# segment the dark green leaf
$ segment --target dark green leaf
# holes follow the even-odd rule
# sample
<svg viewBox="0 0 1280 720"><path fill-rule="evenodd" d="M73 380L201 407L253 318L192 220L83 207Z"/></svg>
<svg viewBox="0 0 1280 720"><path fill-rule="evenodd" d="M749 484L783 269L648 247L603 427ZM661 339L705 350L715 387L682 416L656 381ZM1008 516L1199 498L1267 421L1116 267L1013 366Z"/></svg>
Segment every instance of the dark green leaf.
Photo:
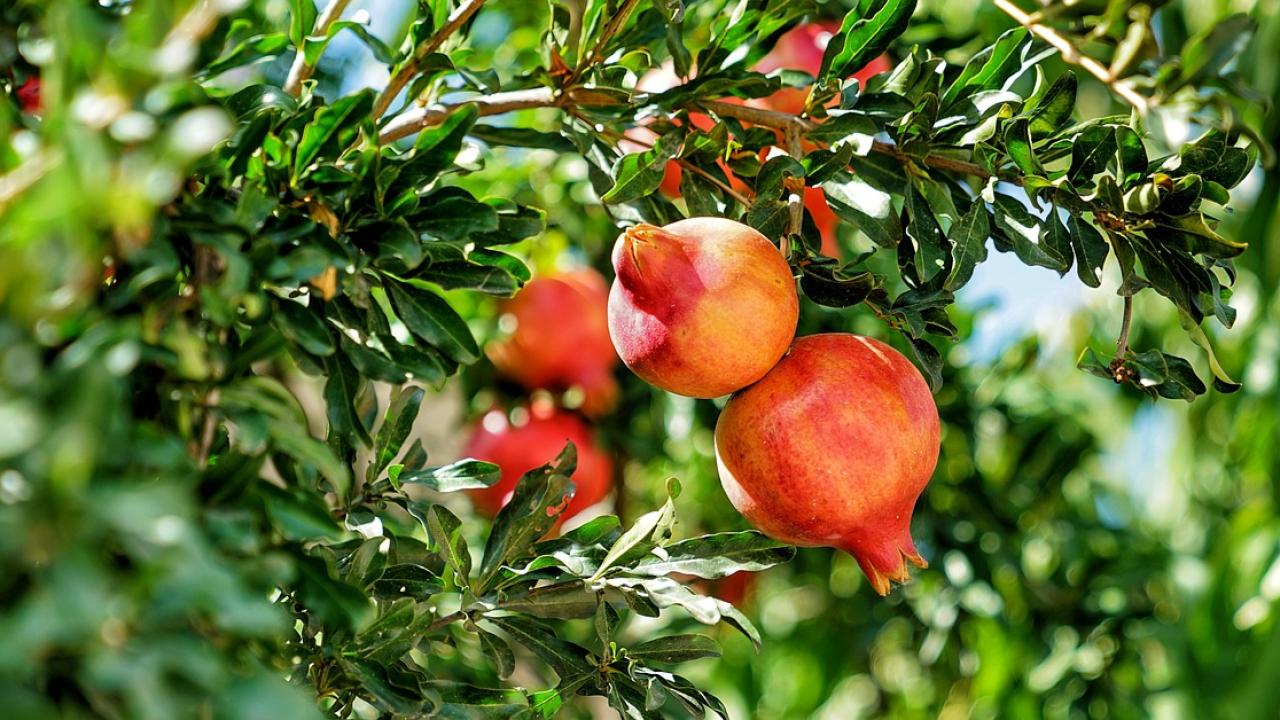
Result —
<svg viewBox="0 0 1280 720"><path fill-rule="evenodd" d="M627 573L650 576L662 576L678 573L711 579L720 578L739 572L755 572L789 561L794 557L795 548L771 539L754 530L713 534L684 540L663 547L662 552L644 556L627 568Z"/></svg>
<svg viewBox="0 0 1280 720"><path fill-rule="evenodd" d="M445 466L405 472L401 473L398 481L402 484L420 484L439 492L452 492L490 487L501 479L501 469L495 464L472 459L464 459Z"/></svg>
<svg viewBox="0 0 1280 720"><path fill-rule="evenodd" d="M719 657L721 653L719 644L713 639L702 635L691 634L659 637L629 648L627 654L629 658L646 663L679 663L709 657Z"/></svg>
<svg viewBox="0 0 1280 720"><path fill-rule="evenodd" d="M437 348L451 358L461 363L472 363L479 359L479 349L465 322L444 299L429 290L387 277L383 282L396 313L415 336Z"/></svg>

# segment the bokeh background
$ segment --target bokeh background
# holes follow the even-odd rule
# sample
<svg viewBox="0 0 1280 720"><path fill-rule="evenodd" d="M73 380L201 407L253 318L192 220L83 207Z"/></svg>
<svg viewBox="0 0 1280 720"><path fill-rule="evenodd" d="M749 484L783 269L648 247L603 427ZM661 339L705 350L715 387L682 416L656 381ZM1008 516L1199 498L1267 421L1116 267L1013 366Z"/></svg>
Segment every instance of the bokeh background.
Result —
<svg viewBox="0 0 1280 720"><path fill-rule="evenodd" d="M937 398L945 425L942 461L917 510L912 533L931 566L885 599L874 595L851 557L823 549L802 550L794 562L717 591L738 597L764 636L760 654L732 630L719 633L725 657L692 664L686 674L725 701L736 719L858 718L1270 718L1280 716L1280 291L1280 168L1259 168L1239 187L1221 232L1252 244L1238 261L1237 321L1233 330L1210 329L1221 362L1245 387L1233 396L1211 392L1192 404L1152 400L1076 370L1080 352L1112 345L1121 319L1116 277L1108 275L1099 291L993 251L963 291L953 317L964 339L946 349L947 381ZM603 508L630 518L661 503L666 477L679 477L685 491L677 502L682 535L746 527L720 491L711 441L718 404L661 394L620 369L623 396L617 411L593 423L600 442L616 460L616 496ZM518 247L541 274L584 263L609 276L608 251L618 230L592 192L583 161L550 151L476 147L474 172L450 180L478 195L510 198L547 210L547 233ZM1159 39L1173 47L1232 12L1249 12L1261 24L1256 38L1235 70L1267 99L1280 94L1280 1L1174 0L1160 12ZM494 406L509 407L523 400L484 360L430 399L418 431L433 458L456 457L475 419ZM503 76L538 63L547 4L521 1L489 4L476 20L466 67ZM984 0L925 0L899 50L919 44L960 63L1010 26L1007 18ZM355 38L343 33L332 45L316 74L323 94L384 85L388 73ZM1206 367L1201 351L1183 336L1169 303L1139 294L1132 346L1138 351L1158 346ZM887 329L865 310L835 311L804 305L801 333L840 329L890 339ZM1200 134L1178 107L1169 107L1150 125L1147 140L1152 157ZM380 37L399 37L406 21L401 0L355 0L350 8ZM500 337L498 303L473 295L450 296L480 339ZM1101 86L1082 77L1080 113L1089 117L1122 109ZM289 68L285 59L228 73L219 80L237 86L258 75L280 80ZM1280 120L1260 100L1247 118L1273 144L1280 144ZM555 111L528 111L507 121L552 130ZM470 522L481 524L461 497L453 508ZM860 241L851 228L842 228L842 241L851 251ZM645 635L651 629L632 619L631 632ZM598 713L586 704L565 715ZM828 3L826 14L842 14L840 3Z"/></svg>

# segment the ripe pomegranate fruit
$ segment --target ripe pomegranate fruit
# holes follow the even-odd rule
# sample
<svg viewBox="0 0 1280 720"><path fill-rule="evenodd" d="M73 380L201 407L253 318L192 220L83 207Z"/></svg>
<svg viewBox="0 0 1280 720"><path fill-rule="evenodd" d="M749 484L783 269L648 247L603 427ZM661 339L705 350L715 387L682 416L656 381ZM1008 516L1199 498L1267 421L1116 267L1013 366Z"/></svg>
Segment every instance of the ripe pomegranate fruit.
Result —
<svg viewBox="0 0 1280 720"><path fill-rule="evenodd" d="M833 546L853 555L877 592L886 595L892 582L909 580L907 561L925 567L908 530L914 505L934 470L940 450L940 421L930 390L918 370L896 350L872 338L840 333L799 337L787 355L760 381L732 397L719 418L715 433L716 451L722 485L734 506L763 532L779 540L805 546Z"/></svg>
<svg viewBox="0 0 1280 720"><path fill-rule="evenodd" d="M17 88L15 94L19 102L21 109L24 113L33 114L39 113L41 106L41 82L39 77L33 76L27 79L22 85Z"/></svg>
<svg viewBox="0 0 1280 720"><path fill-rule="evenodd" d="M495 515L509 500L520 477L528 471L552 461L569 440L575 444L578 455L577 469L571 477L577 490L560 517L565 520L602 501L609 495L612 485L612 460L596 444L591 429L577 416L546 403L530 406L528 421L515 426L503 410L491 410L475 425L464 449L465 456L497 464L501 470L501 480L491 487L468 492L477 509L489 516Z"/></svg>
<svg viewBox="0 0 1280 720"><path fill-rule="evenodd" d="M621 234L611 254L617 276L609 294L609 329L615 347L626 365L651 384L674 393L699 398L719 397L748 385L764 376L783 354L794 336L798 315L798 300L790 267L767 238L747 225L721 218L701 217L682 220L661 228L641 224Z"/></svg>
<svg viewBox="0 0 1280 720"><path fill-rule="evenodd" d="M799 25L780 36L771 51L756 64L755 70L766 73L781 69L798 70L815 76L821 68L822 57L830 40L840 29L840 21L823 21ZM808 91L802 88L785 87L763 99L760 104L769 109L790 114L798 114L803 111ZM858 79L864 86L867 79L892 68L888 58L881 55L849 77Z"/></svg>
<svg viewBox="0 0 1280 720"><path fill-rule="evenodd" d="M590 267L541 277L531 281L511 299L503 303L499 310L514 321L515 327L506 337L489 345L487 351L499 372L529 389L562 390L578 386L583 392L582 411L589 416L597 416L611 409L617 400L618 386L612 371L618 360L609 337L607 312L608 292L605 279Z"/></svg>

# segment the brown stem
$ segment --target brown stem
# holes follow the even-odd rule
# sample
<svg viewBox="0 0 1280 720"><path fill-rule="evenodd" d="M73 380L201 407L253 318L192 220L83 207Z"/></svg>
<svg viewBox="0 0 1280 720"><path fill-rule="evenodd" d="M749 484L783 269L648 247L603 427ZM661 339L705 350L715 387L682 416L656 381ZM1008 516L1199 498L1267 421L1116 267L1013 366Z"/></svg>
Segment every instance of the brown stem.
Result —
<svg viewBox="0 0 1280 720"><path fill-rule="evenodd" d="M1116 360L1121 362L1128 351L1129 338L1133 313L1133 299L1131 295L1124 295L1123 300L1122 323L1116 346Z"/></svg>
<svg viewBox="0 0 1280 720"><path fill-rule="evenodd" d="M1139 93L1128 83L1115 77L1108 68L1096 60L1082 53L1069 41L1051 28L1039 23L1039 13L1028 14L1008 0L994 0L994 5L1038 37L1057 49L1065 61L1083 68L1140 112L1145 113L1149 106L1148 99Z"/></svg>
<svg viewBox="0 0 1280 720"><path fill-rule="evenodd" d="M0 177L0 210L15 198L38 181L63 159L61 154L42 150L35 153L8 173Z"/></svg>
<svg viewBox="0 0 1280 720"><path fill-rule="evenodd" d="M305 40L304 45L297 48L297 52L284 86L284 91L297 98L301 90L302 83L310 77L314 71L314 66L307 63L304 50ZM324 35L343 13L352 0L331 0L318 17L312 35Z"/></svg>
<svg viewBox="0 0 1280 720"><path fill-rule="evenodd" d="M420 107L398 115L387 124L380 133L378 140L383 144L411 135L426 127L437 124L455 110L465 105L476 105L481 116L495 115L522 109L559 106L560 101L551 88L533 88L470 98L461 102Z"/></svg>
<svg viewBox="0 0 1280 720"><path fill-rule="evenodd" d="M419 73L421 61L441 47L445 41L474 15L484 3L484 0L468 0L465 4L459 7L440 29L416 49L413 58L391 77L387 86L377 98L372 113L374 120L381 118L404 87Z"/></svg>
<svg viewBox="0 0 1280 720"><path fill-rule="evenodd" d="M424 631L424 634L434 632L454 623L467 617L467 613L460 610L444 616L431 623Z"/></svg>
<svg viewBox="0 0 1280 720"><path fill-rule="evenodd" d="M751 200L708 172L689 161L683 158L678 158L677 161L681 168L693 172L716 186L744 207L750 208Z"/></svg>

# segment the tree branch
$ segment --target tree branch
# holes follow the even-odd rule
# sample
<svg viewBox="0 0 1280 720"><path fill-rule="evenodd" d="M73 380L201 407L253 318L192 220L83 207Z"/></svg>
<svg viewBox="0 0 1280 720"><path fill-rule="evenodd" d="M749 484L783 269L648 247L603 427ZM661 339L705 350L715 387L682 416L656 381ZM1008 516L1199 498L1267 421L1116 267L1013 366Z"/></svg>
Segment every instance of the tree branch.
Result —
<svg viewBox="0 0 1280 720"><path fill-rule="evenodd" d="M1116 359L1121 361L1128 350L1128 345L1133 313L1133 297L1130 295L1125 295L1122 300L1124 300L1121 329L1117 341L1117 352Z"/></svg>
<svg viewBox="0 0 1280 720"><path fill-rule="evenodd" d="M384 144L413 134L429 126L437 124L452 112L465 105L476 105L481 116L490 116L523 109L559 106L560 100L552 89L543 87L499 93L471 98L459 102L420 107L397 116L388 123L379 134L378 142Z"/></svg>
<svg viewBox="0 0 1280 720"><path fill-rule="evenodd" d="M376 99L372 114L375 120L381 118L404 87L419 73L421 61L441 47L445 41L474 15L484 3L484 0L467 0L467 2L457 9L440 29L416 49L413 58L391 77L387 86Z"/></svg>
<svg viewBox="0 0 1280 720"><path fill-rule="evenodd" d="M744 207L749 208L751 204L751 200L708 172L689 161L683 158L678 158L677 162L680 167L700 176L716 186Z"/></svg>
<svg viewBox="0 0 1280 720"><path fill-rule="evenodd" d="M302 83L310 77L314 71L314 66L306 62L305 49L305 38L303 45L297 48L297 52L284 85L284 91L297 98L301 90ZM343 13L352 0L331 0L319 16L312 34L317 35L324 35Z"/></svg>
<svg viewBox="0 0 1280 720"><path fill-rule="evenodd" d="M7 204L39 180L61 161L61 153L52 154L47 151L37 151L7 174L0 176L0 211L4 208Z"/></svg>
<svg viewBox="0 0 1280 720"><path fill-rule="evenodd" d="M1108 68L1096 60L1080 52L1073 44L1050 27L1039 24L1040 13L1028 14L1009 0L994 0L994 5L1032 33L1058 50L1064 61L1083 68L1140 112L1145 114L1149 107L1149 100L1139 93L1128 83L1115 77Z"/></svg>

